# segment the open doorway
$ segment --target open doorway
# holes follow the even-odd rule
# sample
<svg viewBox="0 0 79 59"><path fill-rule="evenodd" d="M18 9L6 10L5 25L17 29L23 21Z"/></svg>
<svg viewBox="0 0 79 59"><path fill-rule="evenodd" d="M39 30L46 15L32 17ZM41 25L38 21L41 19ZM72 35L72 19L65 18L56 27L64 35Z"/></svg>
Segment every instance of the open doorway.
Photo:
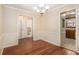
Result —
<svg viewBox="0 0 79 59"><path fill-rule="evenodd" d="M20 15L19 18L19 38L21 39L31 37L29 38L33 38L33 21L31 17Z"/></svg>
<svg viewBox="0 0 79 59"><path fill-rule="evenodd" d="M71 10L63 12L60 13L60 28L61 42L61 46L67 48L68 49L72 49L70 50L76 51L76 9L72 9L74 10Z"/></svg>

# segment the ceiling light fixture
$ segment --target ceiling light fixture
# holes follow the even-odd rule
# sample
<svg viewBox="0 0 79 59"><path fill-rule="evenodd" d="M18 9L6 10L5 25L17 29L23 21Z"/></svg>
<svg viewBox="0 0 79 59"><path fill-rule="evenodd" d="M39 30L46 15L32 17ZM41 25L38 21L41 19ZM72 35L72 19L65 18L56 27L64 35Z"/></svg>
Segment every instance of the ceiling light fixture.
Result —
<svg viewBox="0 0 79 59"><path fill-rule="evenodd" d="M44 7L44 4L40 4L37 6L41 7Z"/></svg>
<svg viewBox="0 0 79 59"><path fill-rule="evenodd" d="M49 8L50 7L43 4L41 4L39 5L34 7L34 10L39 13L42 14L44 14Z"/></svg>
<svg viewBox="0 0 79 59"><path fill-rule="evenodd" d="M37 7L34 7L34 10L37 10Z"/></svg>

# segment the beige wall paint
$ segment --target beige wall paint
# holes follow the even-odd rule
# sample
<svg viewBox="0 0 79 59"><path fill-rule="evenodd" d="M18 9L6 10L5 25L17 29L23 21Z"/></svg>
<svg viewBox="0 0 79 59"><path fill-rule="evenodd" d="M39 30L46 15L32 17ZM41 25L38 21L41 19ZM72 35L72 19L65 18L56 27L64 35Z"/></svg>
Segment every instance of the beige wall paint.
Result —
<svg viewBox="0 0 79 59"><path fill-rule="evenodd" d="M40 39L39 32L39 24L40 26L39 22L40 18L39 15L35 15L37 16L33 17L33 39L36 40Z"/></svg>
<svg viewBox="0 0 79 59"><path fill-rule="evenodd" d="M19 30L20 24L19 15L27 16L32 17L35 19L36 19L36 18L33 13L29 12L29 11L15 8L3 5L0 5L0 55L2 53L3 49L3 48L13 46L18 44L18 40L20 37L19 38L20 33ZM37 27L34 27L34 31L36 28ZM36 32L35 30L34 32ZM35 23L36 25L36 22Z"/></svg>
<svg viewBox="0 0 79 59"><path fill-rule="evenodd" d="M3 29L4 27L3 40L3 48L6 47L12 46L18 44L18 40L16 39L18 39L18 35L16 34L18 34L17 29L17 18L16 14L17 16L16 10L10 8L4 7L3 12L3 20L4 24Z"/></svg>
<svg viewBox="0 0 79 59"><path fill-rule="evenodd" d="M19 30L20 27L20 24L19 15L28 16L33 17L35 15L31 13L30 13L26 10L27 11L19 9L7 6L3 6L3 20L4 24L3 29L4 27L3 40L3 48L6 47L8 47L13 46L18 44L18 40L20 37L19 38L20 35L20 31L19 33L20 28Z"/></svg>
<svg viewBox="0 0 79 59"><path fill-rule="evenodd" d="M3 16L2 12L3 8L1 4L0 7L0 54L2 54L2 45L3 37L2 39L3 31L3 21L2 14Z"/></svg>
<svg viewBox="0 0 79 59"><path fill-rule="evenodd" d="M2 6L0 4L0 36L2 33Z"/></svg>
<svg viewBox="0 0 79 59"><path fill-rule="evenodd" d="M2 38L1 40L2 32L2 6L0 4L0 46L1 48L1 44Z"/></svg>
<svg viewBox="0 0 79 59"><path fill-rule="evenodd" d="M58 30L59 26L58 23L59 25L59 19L58 10L55 11L57 12L52 12L41 17L43 18L40 20L40 34L38 34L42 37L40 38L51 43L58 45L60 44L59 37L59 28Z"/></svg>

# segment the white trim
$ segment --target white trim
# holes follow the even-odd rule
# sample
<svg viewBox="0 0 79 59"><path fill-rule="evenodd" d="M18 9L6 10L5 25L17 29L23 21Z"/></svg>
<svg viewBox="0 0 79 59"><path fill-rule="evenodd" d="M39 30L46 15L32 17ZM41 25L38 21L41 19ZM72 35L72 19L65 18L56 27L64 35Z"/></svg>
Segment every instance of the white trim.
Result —
<svg viewBox="0 0 79 59"><path fill-rule="evenodd" d="M77 43L78 37L77 33L78 29L77 31L77 26L78 14L78 8L76 8L76 52L78 50Z"/></svg>
<svg viewBox="0 0 79 59"><path fill-rule="evenodd" d="M34 15L34 14L38 14L38 13L31 11L20 8L15 7L6 5L3 6L6 7L14 9L21 11ZM48 12L49 13L55 10L56 9L61 8L69 4L61 4L63 5L59 4L61 5L58 4L55 8L51 8ZM52 6L51 5L51 7L52 7Z"/></svg>
<svg viewBox="0 0 79 59"><path fill-rule="evenodd" d="M78 14L77 16L78 12L77 14L77 8L72 8L72 10L75 9L76 11L76 21L75 19L76 23L76 31L75 35L76 33L75 44L75 49L77 52L78 47L77 49L77 35L78 37L77 32L77 22ZM60 46L61 44L61 23L60 24ZM60 21L61 22L61 18Z"/></svg>
<svg viewBox="0 0 79 59"><path fill-rule="evenodd" d="M60 46L60 45L52 41L50 41L46 39L40 39L43 40L52 44L57 45L55 46ZM38 40L39 40L39 39L38 38Z"/></svg>
<svg viewBox="0 0 79 59"><path fill-rule="evenodd" d="M30 15L32 15L36 14L36 13L23 9L11 6L3 5L5 7L17 10L27 13Z"/></svg>
<svg viewBox="0 0 79 59"><path fill-rule="evenodd" d="M63 4L59 6L57 8L57 6L54 8L50 8L52 9L47 12L49 13L50 13L55 10L59 8L61 8L67 6L69 4ZM51 12L49 12L49 11L50 11Z"/></svg>

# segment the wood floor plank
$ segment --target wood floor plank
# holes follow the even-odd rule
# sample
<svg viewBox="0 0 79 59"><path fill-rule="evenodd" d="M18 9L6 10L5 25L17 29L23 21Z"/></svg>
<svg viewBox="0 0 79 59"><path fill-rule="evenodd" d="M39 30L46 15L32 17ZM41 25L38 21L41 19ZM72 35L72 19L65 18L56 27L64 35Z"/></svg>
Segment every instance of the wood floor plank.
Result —
<svg viewBox="0 0 79 59"><path fill-rule="evenodd" d="M53 44L51 44L45 41L41 40L33 41L33 39L31 38L24 38L26 39L21 39L19 40L19 44L17 46L7 47L9 48L4 48L3 53L3 55L77 55L79 54L75 52L65 48L57 46Z"/></svg>

